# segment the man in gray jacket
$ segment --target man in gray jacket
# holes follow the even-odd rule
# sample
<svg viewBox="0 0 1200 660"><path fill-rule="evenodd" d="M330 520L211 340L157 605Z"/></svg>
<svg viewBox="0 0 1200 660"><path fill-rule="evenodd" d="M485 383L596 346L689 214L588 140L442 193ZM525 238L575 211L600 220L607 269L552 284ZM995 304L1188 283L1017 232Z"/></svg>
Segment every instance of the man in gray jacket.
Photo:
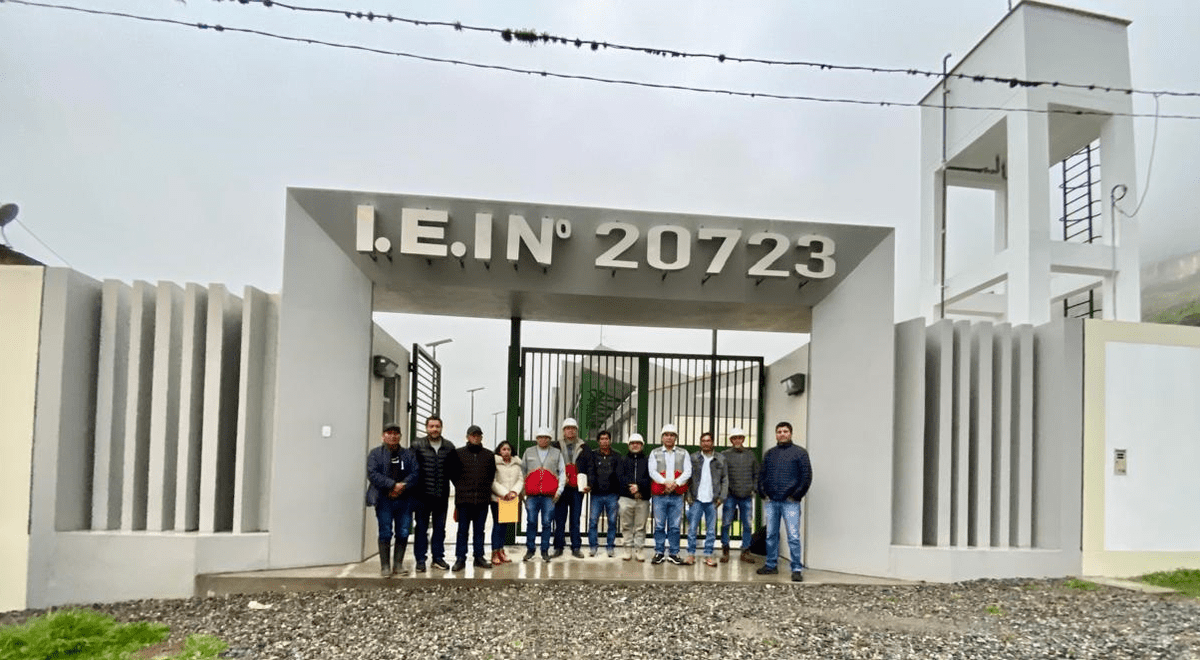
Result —
<svg viewBox="0 0 1200 660"><path fill-rule="evenodd" d="M728 562L730 553L730 531L736 513L741 524L742 540L741 560L753 563L753 559L749 549L751 545L754 495L758 480L760 465L755 452L744 447L746 436L742 429L735 427L729 431L729 439L732 447L721 453L725 459L728 476L728 496L723 503L721 528L722 546L721 563Z"/></svg>

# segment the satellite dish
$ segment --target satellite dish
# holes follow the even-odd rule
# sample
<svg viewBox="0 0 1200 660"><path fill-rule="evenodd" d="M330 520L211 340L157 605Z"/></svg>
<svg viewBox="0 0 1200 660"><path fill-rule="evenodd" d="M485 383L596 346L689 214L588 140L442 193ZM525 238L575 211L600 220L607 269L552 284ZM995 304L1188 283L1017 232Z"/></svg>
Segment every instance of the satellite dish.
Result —
<svg viewBox="0 0 1200 660"><path fill-rule="evenodd" d="M15 219L19 211L18 205L14 203L7 203L0 206L0 228L8 224Z"/></svg>

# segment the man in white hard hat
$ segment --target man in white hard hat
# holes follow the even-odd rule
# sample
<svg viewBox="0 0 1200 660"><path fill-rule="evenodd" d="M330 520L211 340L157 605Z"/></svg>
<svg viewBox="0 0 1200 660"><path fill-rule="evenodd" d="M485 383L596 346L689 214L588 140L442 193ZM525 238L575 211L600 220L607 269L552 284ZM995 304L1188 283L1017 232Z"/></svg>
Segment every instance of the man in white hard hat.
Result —
<svg viewBox="0 0 1200 660"><path fill-rule="evenodd" d="M754 493L757 486L760 465L755 452L745 447L746 433L739 426L729 430L730 448L721 453L725 459L728 477L728 495L723 505L721 530L722 550L720 562L728 562L730 554L730 533L735 514L741 523L742 549L740 557L742 561L754 562L749 549L751 544L753 515Z"/></svg>
<svg viewBox="0 0 1200 660"><path fill-rule="evenodd" d="M621 528L625 540L626 550L622 560L628 561L636 558L639 563L644 561L643 549L645 540L645 528L649 513L652 481L649 474L648 457L644 450L643 435L634 433L629 437L627 453L618 466L618 476L620 484L619 512Z"/></svg>
<svg viewBox="0 0 1200 660"><path fill-rule="evenodd" d="M569 526L571 550L574 557L583 558L580 520L584 496L578 487L577 478L579 474L585 474L590 456L590 448L580 439L577 420L569 417L562 422L562 439L551 444L562 453L566 478L566 483L555 507L554 551L551 556L556 557L563 553L566 543L566 532Z"/></svg>
<svg viewBox="0 0 1200 660"><path fill-rule="evenodd" d="M563 490L565 479L564 463L561 454L557 448L550 446L552 434L549 428L543 427L536 431L536 445L527 449L522 458L522 467L525 480L526 506L526 553L523 560L527 562L535 557L536 541L538 533L538 520L541 519L541 550L543 561L552 561L549 552L552 520L555 504Z"/></svg>
<svg viewBox="0 0 1200 660"><path fill-rule="evenodd" d="M655 521L655 554L651 563L660 564L665 560L677 565L685 563L679 556L681 518L684 510L684 495L687 491L692 467L688 452L676 446L678 431L676 425L668 423L662 427L661 436L662 445L650 453L648 464L652 485L652 503Z"/></svg>

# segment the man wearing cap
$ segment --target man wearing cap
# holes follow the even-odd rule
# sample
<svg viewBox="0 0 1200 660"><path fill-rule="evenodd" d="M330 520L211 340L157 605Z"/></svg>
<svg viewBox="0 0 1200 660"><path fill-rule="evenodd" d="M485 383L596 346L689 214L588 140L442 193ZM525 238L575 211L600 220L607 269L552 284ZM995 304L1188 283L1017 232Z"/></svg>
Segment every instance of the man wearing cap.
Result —
<svg viewBox="0 0 1200 660"><path fill-rule="evenodd" d="M716 532L716 512L726 498L728 490L727 472L724 457L714 451L714 438L711 432L703 432L700 439L700 449L691 455L690 459L693 477L689 483L687 496L689 529L688 534L688 555L687 564L694 564L696 560L697 533L703 517L705 526L704 557L705 564L710 567L717 567L717 562L712 558Z"/></svg>
<svg viewBox="0 0 1200 660"><path fill-rule="evenodd" d="M721 453L725 459L728 476L728 495L723 505L721 531L722 544L721 563L728 562L730 553L730 534L735 512L740 521L742 534L742 548L740 559L746 562L754 562L749 549L751 545L754 495L757 485L759 470L759 462L754 452L744 446L746 438L745 433L741 428L735 427L729 431L729 439L732 447Z"/></svg>
<svg viewBox="0 0 1200 660"><path fill-rule="evenodd" d="M430 544L429 529L432 525L432 565L443 570L451 568L444 560L444 548L446 519L449 495L449 482L446 472L446 463L455 450L454 444L442 436L443 423L440 417L433 415L426 419L426 436L416 439L411 447L420 468L419 491L415 498L416 526L415 553L417 572L426 572L426 554Z"/></svg>
<svg viewBox="0 0 1200 660"><path fill-rule="evenodd" d="M678 431L676 425L667 423L663 427L661 433L662 445L651 452L648 461L648 471L653 482L652 491L652 504L655 521L655 554L651 563L661 564L665 559L676 565L683 565L683 561L678 555L680 540L680 527L684 506L683 495L687 491L692 467L688 452L676 446Z"/></svg>
<svg viewBox="0 0 1200 660"><path fill-rule="evenodd" d="M467 429L467 444L457 450L447 464L447 474L456 487L455 508L458 524L456 542L456 561L452 569L456 572L463 570L466 564L468 536L473 525L473 543L474 567L484 569L491 569L491 563L484 558L484 532L496 470L494 453L482 446L483 434L480 426L472 425Z"/></svg>
<svg viewBox="0 0 1200 660"><path fill-rule="evenodd" d="M562 425L562 439L552 444L561 451L566 477L565 486L555 506L554 557L560 556L563 552L566 544L565 534L569 525L572 554L577 558L583 558L580 530L580 517L584 495L577 487L577 474L585 473L591 450L578 436L578 424L574 418L566 418Z"/></svg>
<svg viewBox="0 0 1200 660"><path fill-rule="evenodd" d="M615 556L615 544L618 516L618 500L621 489L617 469L621 460L620 454L612 450L611 434L607 431L600 431L597 436L598 450L591 452L586 471L587 475L587 484L583 491L591 494L591 504L589 514L589 527L588 536L591 556L596 556L598 549L598 525L602 513L607 520L607 553L609 557Z"/></svg>
<svg viewBox="0 0 1200 660"><path fill-rule="evenodd" d="M522 561L528 561L534 559L539 517L541 521L541 552L544 562L552 561L549 552L552 520L555 503L562 494L565 484L564 460L560 451L551 445L551 430L546 426L536 431L536 445L527 449L522 458L522 468L525 480L526 506L526 553Z"/></svg>
<svg viewBox="0 0 1200 660"><path fill-rule="evenodd" d="M791 580L798 582L803 581L800 534L801 501L811 485L812 470L807 450L792 443L792 425L784 420L775 426L776 446L770 449L765 456L758 484L758 493L764 500L764 515L766 519L766 563L757 570L758 574L766 575L779 573L777 568L781 519L786 524L791 566Z"/></svg>
<svg viewBox="0 0 1200 660"><path fill-rule="evenodd" d="M644 442L642 434L634 433L629 437L627 453L618 465L618 476L620 488L619 511L622 533L625 539L626 551L622 559L626 561L636 558L639 563L644 561L642 550L644 546L646 522L649 516L652 479L649 472L648 457L644 451Z"/></svg>
<svg viewBox="0 0 1200 660"><path fill-rule="evenodd" d="M411 451L400 446L401 430L397 424L388 424L383 429L381 446L374 448L369 454L367 460L367 474L369 485L366 494L366 505L374 507L378 525L378 542L382 577L389 577L399 572L406 549L410 527L414 487L417 483L419 474L416 460ZM393 530L396 540L394 557L390 554Z"/></svg>

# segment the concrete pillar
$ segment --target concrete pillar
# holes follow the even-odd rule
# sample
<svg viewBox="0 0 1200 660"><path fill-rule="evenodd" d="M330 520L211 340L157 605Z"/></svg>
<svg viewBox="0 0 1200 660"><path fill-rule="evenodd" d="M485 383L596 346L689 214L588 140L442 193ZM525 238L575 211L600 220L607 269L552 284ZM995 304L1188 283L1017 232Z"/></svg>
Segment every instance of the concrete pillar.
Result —
<svg viewBox="0 0 1200 660"><path fill-rule="evenodd" d="M1011 323L1042 324L1050 320L1050 266L1049 223L1050 216L1048 171L1049 161L1048 115L1042 113L1012 112L1006 117L1008 157L1008 243L1009 275L1007 291L1007 320ZM1044 109L1047 104L1037 102L1036 94L1029 93L1027 107Z"/></svg>

